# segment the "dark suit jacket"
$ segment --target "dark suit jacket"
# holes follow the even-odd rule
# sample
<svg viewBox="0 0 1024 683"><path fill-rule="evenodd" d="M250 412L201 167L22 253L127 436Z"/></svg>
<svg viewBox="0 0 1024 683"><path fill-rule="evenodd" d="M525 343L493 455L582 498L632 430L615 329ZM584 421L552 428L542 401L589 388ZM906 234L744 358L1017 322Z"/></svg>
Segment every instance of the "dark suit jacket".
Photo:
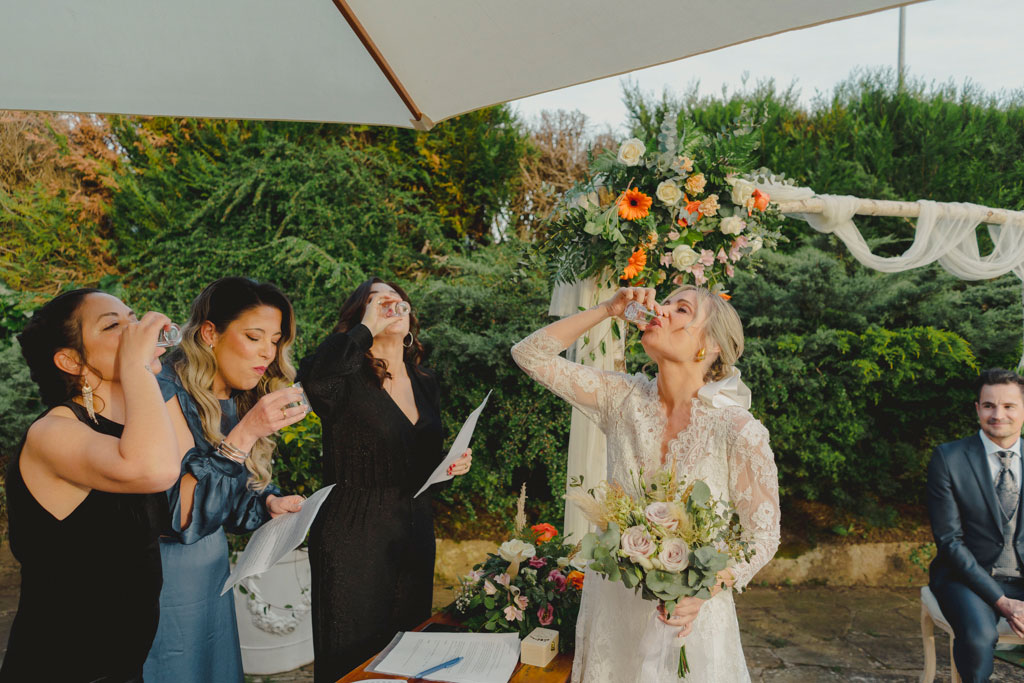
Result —
<svg viewBox="0 0 1024 683"><path fill-rule="evenodd" d="M974 435L958 441L942 444L935 449L928 468L927 483L927 504L938 555L930 565L930 582L934 587L953 580L965 584L991 605L1005 593L991 575L992 568L1003 547L1002 517L987 456L980 435ZM1018 507L1018 525L1014 543L1019 558L1024 557L1024 539L1021 532L1024 527L1024 516Z"/></svg>

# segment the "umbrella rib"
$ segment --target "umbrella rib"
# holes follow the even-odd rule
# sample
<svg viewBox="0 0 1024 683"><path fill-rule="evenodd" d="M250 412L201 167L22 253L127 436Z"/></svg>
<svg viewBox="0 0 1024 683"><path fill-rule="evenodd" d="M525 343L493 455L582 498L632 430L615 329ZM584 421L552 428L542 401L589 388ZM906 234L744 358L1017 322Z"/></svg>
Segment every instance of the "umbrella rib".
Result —
<svg viewBox="0 0 1024 683"><path fill-rule="evenodd" d="M353 30L413 117L414 122L423 122L424 116L415 103L355 14L346 0L332 0L334 4Z"/></svg>

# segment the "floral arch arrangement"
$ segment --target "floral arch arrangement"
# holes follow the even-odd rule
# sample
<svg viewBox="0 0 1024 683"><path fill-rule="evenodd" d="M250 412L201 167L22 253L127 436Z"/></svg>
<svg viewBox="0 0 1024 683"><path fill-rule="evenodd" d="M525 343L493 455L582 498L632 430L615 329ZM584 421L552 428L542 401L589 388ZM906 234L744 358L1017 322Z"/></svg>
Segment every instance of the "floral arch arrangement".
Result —
<svg viewBox="0 0 1024 683"><path fill-rule="evenodd" d="M780 230L783 218L769 196L751 182L766 171L751 169L750 155L757 145L757 132L751 125L738 123L732 129L713 135L703 134L692 122L678 127L677 117L669 115L649 139L632 138L622 143L617 152L605 151L593 161L589 177L565 194L549 227L544 248L553 257L556 282L570 282L594 277L620 285L655 287L662 296L682 284L704 285L724 294L729 281L740 268L756 269L758 251L775 248L782 237Z"/></svg>

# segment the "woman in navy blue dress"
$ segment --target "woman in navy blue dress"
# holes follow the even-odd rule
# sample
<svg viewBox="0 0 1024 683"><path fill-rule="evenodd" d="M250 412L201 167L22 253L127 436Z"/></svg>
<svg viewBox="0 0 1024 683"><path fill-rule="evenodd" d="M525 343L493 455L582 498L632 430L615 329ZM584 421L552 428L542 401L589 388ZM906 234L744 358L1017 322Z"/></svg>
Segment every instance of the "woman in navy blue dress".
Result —
<svg viewBox="0 0 1024 683"><path fill-rule="evenodd" d="M146 683L241 683L243 677L232 593L219 595L230 570L226 534L253 531L272 517L300 509L301 496L284 496L271 482L272 433L305 417L300 390L290 387L295 373L288 356L295 333L294 313L285 295L275 286L239 277L228 277L210 284L193 303L180 348L167 360L158 378L183 456L179 481L167 492L171 526L159 543L165 578L160 600L160 625L144 671Z"/></svg>

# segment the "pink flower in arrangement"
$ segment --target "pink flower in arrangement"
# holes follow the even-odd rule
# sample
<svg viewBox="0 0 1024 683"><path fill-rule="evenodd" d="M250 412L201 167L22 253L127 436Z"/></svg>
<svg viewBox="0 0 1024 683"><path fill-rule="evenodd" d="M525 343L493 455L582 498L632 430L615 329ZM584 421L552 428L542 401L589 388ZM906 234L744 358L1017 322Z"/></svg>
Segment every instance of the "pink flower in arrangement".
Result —
<svg viewBox="0 0 1024 683"><path fill-rule="evenodd" d="M525 595L519 594L514 600L515 605L520 609L525 610L528 605L528 600Z"/></svg>
<svg viewBox="0 0 1024 683"><path fill-rule="evenodd" d="M504 608L504 615L507 620L511 622L519 620L520 622L523 618L523 612L519 609L512 605L510 605Z"/></svg>
<svg viewBox="0 0 1024 683"><path fill-rule="evenodd" d="M707 282L707 278L704 274L705 266L701 263L697 263L690 267L689 270L694 276L695 284L699 286Z"/></svg>
<svg viewBox="0 0 1024 683"><path fill-rule="evenodd" d="M672 252L667 252L663 253L660 259L660 264L663 266L671 266L673 263Z"/></svg>
<svg viewBox="0 0 1024 683"><path fill-rule="evenodd" d="M488 580L485 580L483 586L485 592L489 595L494 595L497 591L496 587Z"/></svg>
<svg viewBox="0 0 1024 683"><path fill-rule="evenodd" d="M740 234L733 242L729 254L729 259L734 263L738 261L742 258L742 254L741 249L749 244L747 237Z"/></svg>
<svg viewBox="0 0 1024 683"><path fill-rule="evenodd" d="M680 234L677 231L671 230L667 233L667 238L669 241L673 241L679 238Z"/></svg>
<svg viewBox="0 0 1024 683"><path fill-rule="evenodd" d="M474 582L478 581L483 576L483 572L479 570L472 570L467 576L468 579Z"/></svg>
<svg viewBox="0 0 1024 683"><path fill-rule="evenodd" d="M510 585L511 577L506 573L502 573L496 577L496 581L501 585L507 589Z"/></svg>
<svg viewBox="0 0 1024 683"><path fill-rule="evenodd" d="M716 256L718 261L723 264L727 262L728 258L724 250L724 248L720 248Z"/></svg>
<svg viewBox="0 0 1024 683"><path fill-rule="evenodd" d="M682 286L684 281L682 275L676 275L672 280L673 284L677 286Z"/></svg>
<svg viewBox="0 0 1024 683"><path fill-rule="evenodd" d="M706 249L702 249L700 254L699 263L706 267L710 267L714 265L714 261L715 257L714 252Z"/></svg>
<svg viewBox="0 0 1024 683"><path fill-rule="evenodd" d="M547 580L555 584L556 588L559 592L565 592L566 588L566 578L559 570L553 570L548 574Z"/></svg>
<svg viewBox="0 0 1024 683"><path fill-rule="evenodd" d="M552 604L548 603L537 611L539 622L542 626L549 626L553 621L553 617L554 609Z"/></svg>
<svg viewBox="0 0 1024 683"><path fill-rule="evenodd" d="M544 567L546 564L546 559L539 557L535 557L529 558L528 563L530 567L537 569Z"/></svg>
<svg viewBox="0 0 1024 683"><path fill-rule="evenodd" d="M726 273L729 278L734 277L735 272L734 268L731 264L727 264L725 268Z"/></svg>

